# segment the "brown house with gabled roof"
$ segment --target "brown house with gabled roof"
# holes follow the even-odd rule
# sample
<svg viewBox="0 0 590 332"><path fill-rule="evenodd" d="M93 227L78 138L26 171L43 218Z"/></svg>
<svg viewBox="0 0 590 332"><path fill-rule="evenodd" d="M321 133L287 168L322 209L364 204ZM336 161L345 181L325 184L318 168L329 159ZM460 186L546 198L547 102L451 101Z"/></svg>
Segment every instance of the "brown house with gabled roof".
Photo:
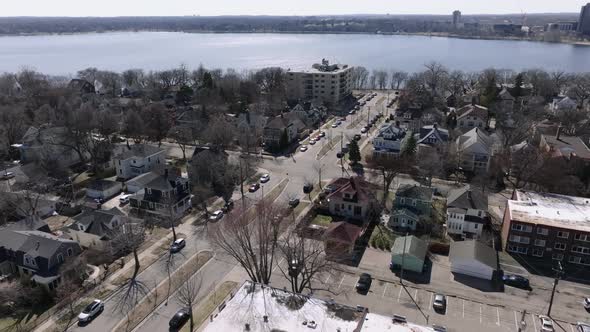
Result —
<svg viewBox="0 0 590 332"><path fill-rule="evenodd" d="M328 185L331 192L326 198L328 203L329 210L332 215L355 220L365 220L377 209L377 200L374 194L376 186L366 181L360 177L353 177L349 178L338 178Z"/></svg>
<svg viewBox="0 0 590 332"><path fill-rule="evenodd" d="M339 259L347 259L352 257L357 240L361 237L364 232L364 229L358 226L344 222L332 222L324 234L324 239L325 251L327 256L333 258L337 257Z"/></svg>

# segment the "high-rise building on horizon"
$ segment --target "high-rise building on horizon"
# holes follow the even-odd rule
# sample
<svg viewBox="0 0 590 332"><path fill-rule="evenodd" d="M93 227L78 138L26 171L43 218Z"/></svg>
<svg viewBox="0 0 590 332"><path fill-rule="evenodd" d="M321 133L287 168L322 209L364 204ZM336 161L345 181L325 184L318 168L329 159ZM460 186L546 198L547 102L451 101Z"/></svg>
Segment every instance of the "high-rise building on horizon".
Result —
<svg viewBox="0 0 590 332"><path fill-rule="evenodd" d="M582 35L590 35L590 3L587 3L586 5L581 8L580 16L577 28L577 32Z"/></svg>
<svg viewBox="0 0 590 332"><path fill-rule="evenodd" d="M461 26L461 12L458 10L456 10L452 13L453 17L453 27L456 28L460 28Z"/></svg>

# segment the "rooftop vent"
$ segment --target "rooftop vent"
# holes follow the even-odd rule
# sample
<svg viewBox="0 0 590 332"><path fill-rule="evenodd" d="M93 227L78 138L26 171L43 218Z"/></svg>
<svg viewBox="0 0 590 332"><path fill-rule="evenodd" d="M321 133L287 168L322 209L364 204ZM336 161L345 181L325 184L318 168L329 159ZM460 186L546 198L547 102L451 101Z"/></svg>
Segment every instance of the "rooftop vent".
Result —
<svg viewBox="0 0 590 332"><path fill-rule="evenodd" d="M265 315L263 316L263 320L265 323L268 322L268 317L269 316Z"/></svg>
<svg viewBox="0 0 590 332"><path fill-rule="evenodd" d="M250 331L250 324L248 323L246 323L244 328L246 332L247 331Z"/></svg>

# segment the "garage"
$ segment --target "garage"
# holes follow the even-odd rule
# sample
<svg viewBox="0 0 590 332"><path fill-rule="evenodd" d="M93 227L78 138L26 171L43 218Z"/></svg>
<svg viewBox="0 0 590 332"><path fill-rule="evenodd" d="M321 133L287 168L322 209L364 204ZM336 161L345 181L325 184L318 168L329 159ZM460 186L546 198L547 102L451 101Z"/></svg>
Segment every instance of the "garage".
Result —
<svg viewBox="0 0 590 332"><path fill-rule="evenodd" d="M461 241L453 242L450 247L449 259L451 264L451 272L487 280L491 280L495 271L498 270L497 259L497 254L495 250L481 242L471 240L473 241Z"/></svg>

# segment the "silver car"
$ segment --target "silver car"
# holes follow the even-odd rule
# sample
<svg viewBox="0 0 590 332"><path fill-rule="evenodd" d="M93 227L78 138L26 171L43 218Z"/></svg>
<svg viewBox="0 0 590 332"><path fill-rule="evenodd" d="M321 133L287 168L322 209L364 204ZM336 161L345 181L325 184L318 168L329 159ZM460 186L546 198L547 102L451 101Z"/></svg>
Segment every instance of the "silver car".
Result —
<svg viewBox="0 0 590 332"><path fill-rule="evenodd" d="M78 321L81 323L87 323L94 319L98 314L104 310L104 304L101 300L95 299L93 302L86 306L84 310L78 315Z"/></svg>

